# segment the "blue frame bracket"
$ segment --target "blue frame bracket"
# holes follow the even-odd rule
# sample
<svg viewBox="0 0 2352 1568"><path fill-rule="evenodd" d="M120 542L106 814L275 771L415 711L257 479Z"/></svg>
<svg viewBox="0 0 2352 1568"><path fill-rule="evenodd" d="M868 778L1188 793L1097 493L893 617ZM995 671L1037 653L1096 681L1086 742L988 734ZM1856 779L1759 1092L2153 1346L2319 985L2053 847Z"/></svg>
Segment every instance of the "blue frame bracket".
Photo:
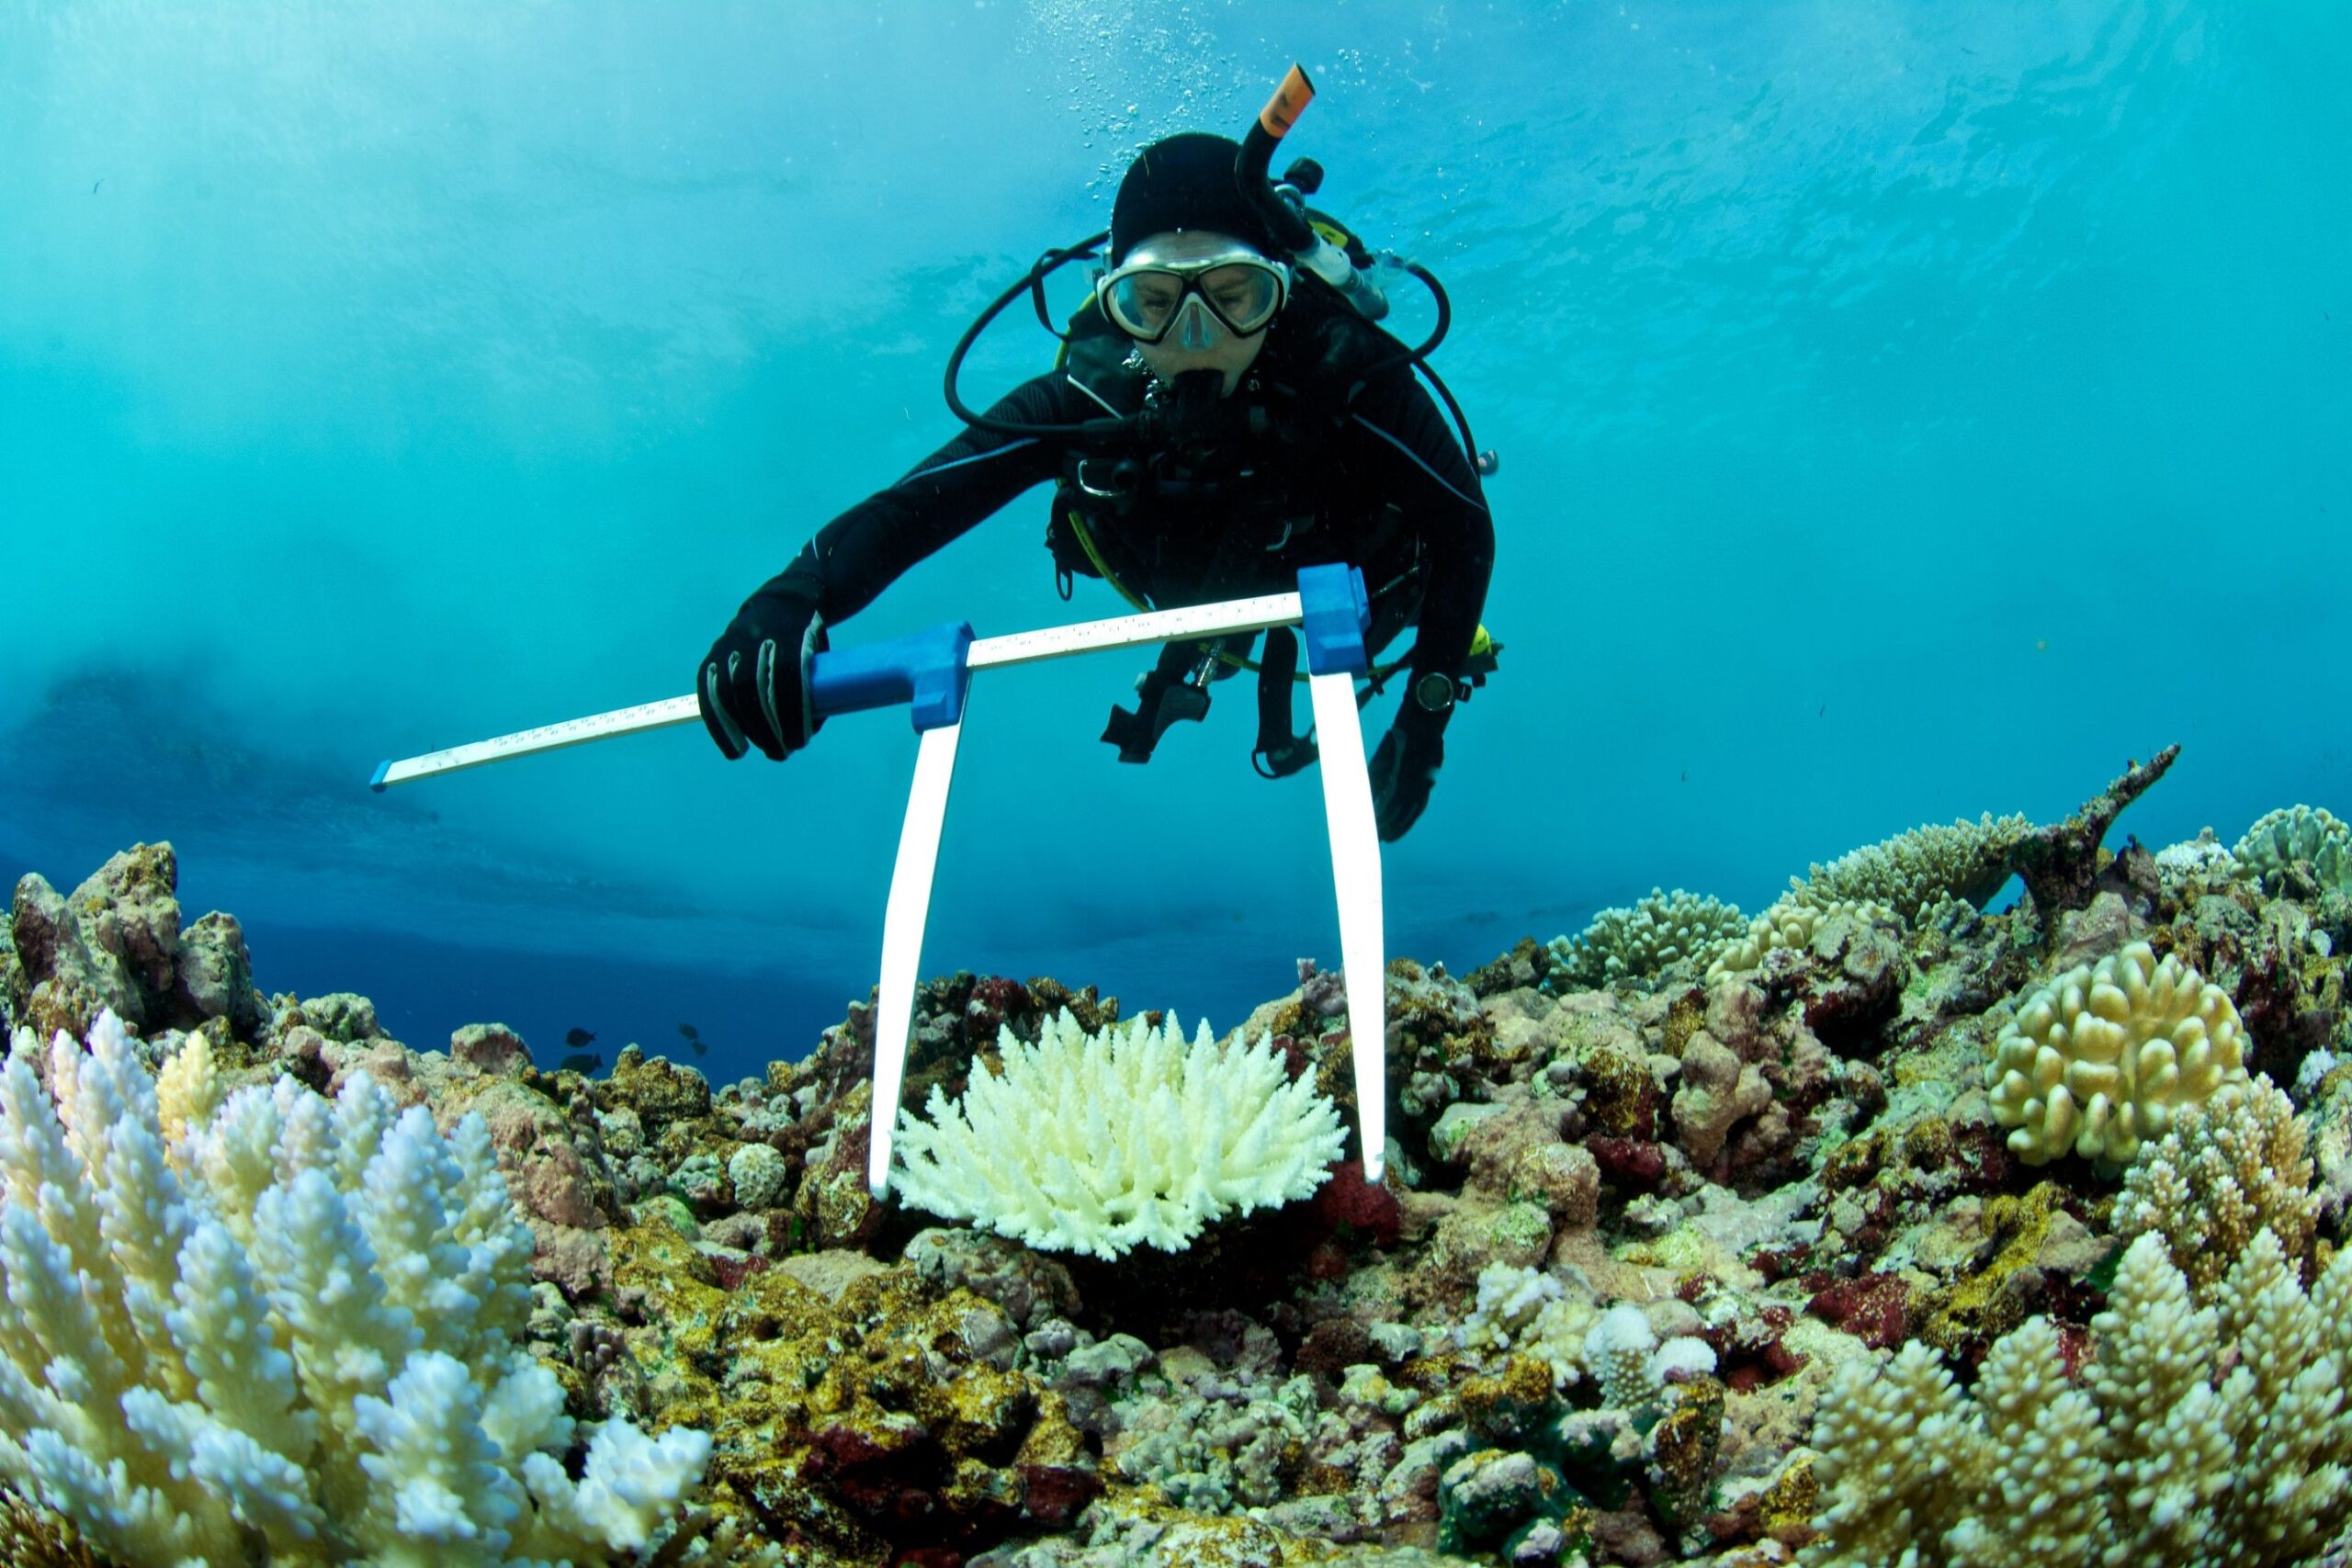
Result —
<svg viewBox="0 0 2352 1568"><path fill-rule="evenodd" d="M969 684L968 655L975 636L968 623L955 623L879 643L817 654L811 664L811 697L815 712L823 716L909 703L914 729L921 732L960 722Z"/></svg>
<svg viewBox="0 0 2352 1568"><path fill-rule="evenodd" d="M1371 660L1363 638L1372 618L1362 569L1342 563L1305 567L1297 574L1302 607L1302 631L1309 671L1314 674L1340 673L1358 675L1368 672Z"/></svg>

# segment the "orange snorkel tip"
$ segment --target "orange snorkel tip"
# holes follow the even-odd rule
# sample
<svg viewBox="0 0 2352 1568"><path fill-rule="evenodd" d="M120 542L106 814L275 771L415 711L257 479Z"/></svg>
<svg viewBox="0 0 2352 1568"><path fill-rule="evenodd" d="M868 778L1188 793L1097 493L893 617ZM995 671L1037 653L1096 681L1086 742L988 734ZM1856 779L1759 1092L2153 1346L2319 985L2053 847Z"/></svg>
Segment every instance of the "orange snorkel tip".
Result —
<svg viewBox="0 0 2352 1568"><path fill-rule="evenodd" d="M1313 99L1315 92L1303 66L1295 62L1258 116L1258 122L1272 139L1279 140L1286 134Z"/></svg>

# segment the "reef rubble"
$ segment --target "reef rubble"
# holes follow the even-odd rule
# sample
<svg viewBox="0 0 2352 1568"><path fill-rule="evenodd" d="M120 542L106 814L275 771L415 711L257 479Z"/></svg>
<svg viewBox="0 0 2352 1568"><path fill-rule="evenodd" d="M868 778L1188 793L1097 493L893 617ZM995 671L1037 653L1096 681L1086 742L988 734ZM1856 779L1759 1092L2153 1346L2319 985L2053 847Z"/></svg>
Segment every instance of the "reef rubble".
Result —
<svg viewBox="0 0 2352 1568"><path fill-rule="evenodd" d="M2194 1532L2232 1481L2229 1447L2162 1528L2132 1512L2132 1466L2184 1466L2116 1434L2230 1406L2240 1367L2278 1369L2277 1413L2237 1416L2240 1446L2309 1469L2294 1496L2344 1513L2329 1456L2352 1446L2322 1329L2352 1192L2352 1051L2343 1003L2352 908L2341 822L2310 811L2229 850L2212 837L2160 851L2102 842L2114 814L2161 776L2171 751L2127 772L2066 823L1989 818L1902 836L1819 867L1754 923L1686 894L1606 914L1582 937L1527 938L1465 976L1398 957L1385 974L1390 1141L1384 1180L1368 1186L1351 1146L1309 1199L1209 1224L1184 1250L1102 1258L1040 1248L870 1196L865 1184L874 1010L857 1004L803 1056L729 1085L631 1044L602 1079L582 1077L492 1021L424 1049L386 1036L368 998L265 994L233 917L182 921L169 844L126 850L66 895L28 874L0 931L0 1025L79 1042L111 1010L151 1070L202 1043L225 1089L286 1079L330 1097L360 1074L447 1133L476 1113L533 1241L526 1347L560 1382L569 1416L710 1435L705 1484L638 1561L844 1568L1072 1568L1099 1565L1840 1563L1909 1551L1920 1563L2092 1561L2094 1535L2144 1541L2141 1562L2310 1562L2346 1547L2285 1536L2214 1550ZM921 987L902 1103L955 1096L1063 1015L1090 1033L1124 1022L1120 1000L1055 981L955 973ZM1342 978L1302 962L1299 984L1223 1037L1272 1047L1354 1125ZM0 1468L0 1554L14 1563L101 1562L66 1517ZM2067 1431L2088 1458L2060 1508L2006 1507L2036 1476L1996 1463L1997 1440L2055 1443ZM1941 1513L1873 1511L1928 1450L1896 1433L1925 1410L1955 1433ZM2122 1385L2159 1321L2210 1359L2179 1390ZM2013 874L2025 890L1997 910L1982 906Z"/></svg>

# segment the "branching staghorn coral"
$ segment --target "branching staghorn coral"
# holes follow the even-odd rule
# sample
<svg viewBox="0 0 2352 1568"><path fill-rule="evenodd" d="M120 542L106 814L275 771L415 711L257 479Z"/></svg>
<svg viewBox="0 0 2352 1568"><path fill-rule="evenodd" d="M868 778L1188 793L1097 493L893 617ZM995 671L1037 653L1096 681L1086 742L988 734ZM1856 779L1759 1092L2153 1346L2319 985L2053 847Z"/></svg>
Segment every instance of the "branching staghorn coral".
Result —
<svg viewBox="0 0 2352 1568"><path fill-rule="evenodd" d="M1997 1123L2010 1129L2007 1145L2027 1165L2041 1165L2071 1150L2109 1168L2130 1165L2145 1139L2164 1136L2177 1108L2192 1103L2228 1104L2246 1093L2250 1083L2243 1063L2248 1042L2230 997L2169 953L2159 961L2148 942L2136 942L2094 964L2076 965L2025 997L1997 1039L1984 1077Z"/></svg>
<svg viewBox="0 0 2352 1568"><path fill-rule="evenodd" d="M1571 987L1595 990L1611 983L1650 981L1678 961L1699 964L1742 934L1747 923L1736 907L1678 888L1669 894L1655 888L1632 907L1601 909L1577 938L1555 937L1548 946L1554 964L1546 981L1555 991L1563 987L1552 976L1562 977Z"/></svg>
<svg viewBox="0 0 2352 1568"><path fill-rule="evenodd" d="M221 1098L200 1035L152 1080L110 1010L93 1027L87 1055L61 1032L47 1055L51 1100L34 1071L40 1046L22 1030L0 1078L0 1285L15 1310L0 1316L0 1477L129 1568L257 1561L287 1565L597 1563L643 1545L701 1475L710 1446L705 1434L674 1428L657 1441L618 1418L596 1427L576 1481L563 1461L574 1431L561 1384L518 1343L528 1311L531 1233L511 1205L481 1117L469 1116L446 1143L423 1107L402 1112L361 1072L330 1103L288 1078Z"/></svg>
<svg viewBox="0 0 2352 1568"><path fill-rule="evenodd" d="M1915 927L1949 920L1946 908L1956 900L1979 908L2009 874L2009 853L2032 827L2021 814L1996 818L1985 813L1978 821L1921 827L1850 852L1826 866L1815 863L1805 879L1791 878L1789 890L1752 921L1744 935L1735 933L1713 951L1706 975L1709 982L1758 969L1770 951L1808 946L1820 921L1834 914Z"/></svg>
<svg viewBox="0 0 2352 1568"><path fill-rule="evenodd" d="M2232 1262L2213 1306L2198 1307L2159 1235L2144 1234L2125 1251L2106 1310L2094 1320L2096 1356L2081 1384L2070 1382L2055 1326L2037 1316L1997 1343L1984 1361L1973 1396L1959 1390L1933 1350L1915 1339L1885 1363L1866 1357L1842 1367L1824 1398L1812 1438L1826 1509L1815 1522L1823 1533L1798 1559L1813 1568L1992 1568L1996 1565L2260 1568L2306 1562L2335 1532L2352 1487L2352 1417L2344 1410L2338 1369L2352 1365L2352 1252L2338 1254L2307 1297L2277 1238L2265 1230Z"/></svg>
<svg viewBox="0 0 2352 1568"><path fill-rule="evenodd" d="M2299 1271L2310 1267L2320 1208L2305 1128L2288 1096L2265 1077L2256 1077L2247 1094L2231 1103L2184 1106L2168 1133L2144 1148L2127 1174L2112 1219L2117 1234L2128 1240L2149 1231L2160 1235L2199 1303L2210 1303L2230 1263L2261 1230L2270 1231Z"/></svg>
<svg viewBox="0 0 2352 1568"><path fill-rule="evenodd" d="M899 1170L893 1181L903 1202L946 1217L969 1220L1041 1249L1076 1250L1114 1258L1143 1242L1171 1252L1185 1249L1207 1222L1303 1198L1317 1187L1346 1142L1337 1111L1306 1077L1291 1080L1269 1037L1221 1049L1203 1023L1189 1047L1171 1012L1157 1031L1139 1019L1090 1036L1064 1009L1030 1045L1001 1029L1001 1075L976 1069L959 1103L933 1086L922 1120L905 1112L898 1134Z"/></svg>
<svg viewBox="0 0 2352 1568"><path fill-rule="evenodd" d="M1973 822L1923 826L1849 853L1827 865L1814 864L1804 882L1792 880L1792 887L1809 902L1874 902L1889 906L1907 922L1944 897L1956 897L1981 907L2010 874L2010 850L2033 829L2028 818L2015 814L1996 819L1988 812Z"/></svg>

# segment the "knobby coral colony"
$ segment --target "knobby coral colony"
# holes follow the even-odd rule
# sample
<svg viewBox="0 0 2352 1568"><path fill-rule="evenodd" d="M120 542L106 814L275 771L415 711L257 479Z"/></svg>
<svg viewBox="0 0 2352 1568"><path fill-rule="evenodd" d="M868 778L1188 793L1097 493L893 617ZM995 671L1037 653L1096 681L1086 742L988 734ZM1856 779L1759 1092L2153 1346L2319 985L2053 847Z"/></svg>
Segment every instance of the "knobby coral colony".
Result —
<svg viewBox="0 0 2352 1568"><path fill-rule="evenodd" d="M430 1052L386 1038L363 998L262 996L232 918L181 922L168 845L121 853L69 896L23 878L0 947L0 998L19 1040L0 1080L0 1560L14 1563L581 1562L963 1565L1409 1563L2268 1563L2345 1561L2352 1424L2340 1387L2352 1350L2352 1074L2339 1065L2352 829L2308 807L2162 851L2100 848L2108 823L2171 761L2133 768L2064 823L1988 818L1905 834L1813 870L1761 917L1663 891L1548 945L1530 939L1470 976L1391 964L1387 1178L1361 1179L1341 978L1315 969L1221 1040L1057 982L956 975L923 988L911 1047L895 1196L877 1204L865 1188L873 1013L858 1005L805 1057L716 1090L695 1069L629 1046L602 1081L542 1068L511 1030L475 1024ZM1996 913L1980 907L2014 873L2027 892Z"/></svg>

